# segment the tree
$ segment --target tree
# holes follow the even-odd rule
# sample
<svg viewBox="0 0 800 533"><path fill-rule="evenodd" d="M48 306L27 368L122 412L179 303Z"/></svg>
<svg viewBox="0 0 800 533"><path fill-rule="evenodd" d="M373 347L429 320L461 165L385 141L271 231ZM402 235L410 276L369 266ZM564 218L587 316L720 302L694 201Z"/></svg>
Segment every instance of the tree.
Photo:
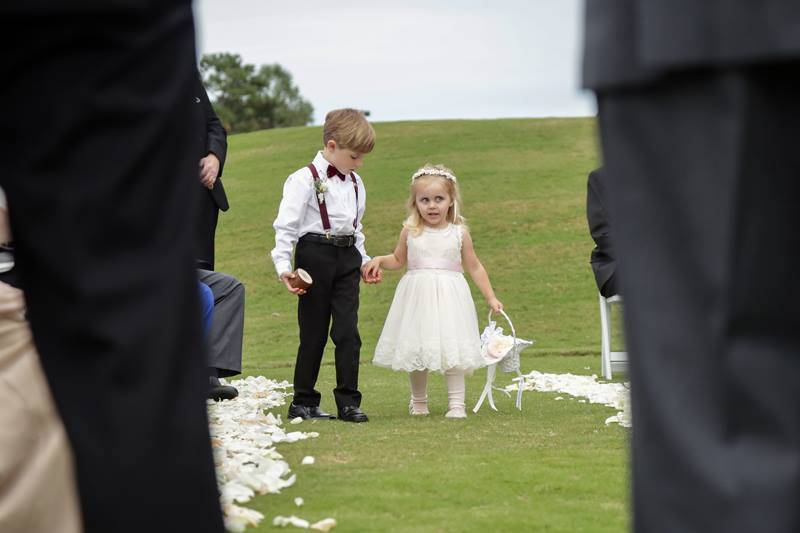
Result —
<svg viewBox="0 0 800 533"><path fill-rule="evenodd" d="M228 131L234 133L281 127L306 125L313 120L313 105L301 97L299 90L293 83L291 74L278 64L257 66L243 63L239 54L217 53L204 55L201 59L200 68L205 86L214 104L214 108Z"/></svg>

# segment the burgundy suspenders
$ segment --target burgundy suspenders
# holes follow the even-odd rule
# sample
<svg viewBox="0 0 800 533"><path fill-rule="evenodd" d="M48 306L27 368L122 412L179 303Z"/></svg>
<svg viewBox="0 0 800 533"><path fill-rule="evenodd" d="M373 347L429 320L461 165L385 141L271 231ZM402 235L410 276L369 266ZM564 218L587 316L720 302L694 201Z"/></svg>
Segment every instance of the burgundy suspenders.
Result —
<svg viewBox="0 0 800 533"><path fill-rule="evenodd" d="M318 204L322 223L326 236L330 236L330 223L326 204L324 201L324 197L320 199L321 193L315 194ZM354 231L357 227L358 205L358 188L356 179L354 173L350 172L350 177L354 186L356 201L356 216L353 221ZM315 184L320 180L320 178L317 170L313 163L308 165L308 167L312 173Z"/></svg>

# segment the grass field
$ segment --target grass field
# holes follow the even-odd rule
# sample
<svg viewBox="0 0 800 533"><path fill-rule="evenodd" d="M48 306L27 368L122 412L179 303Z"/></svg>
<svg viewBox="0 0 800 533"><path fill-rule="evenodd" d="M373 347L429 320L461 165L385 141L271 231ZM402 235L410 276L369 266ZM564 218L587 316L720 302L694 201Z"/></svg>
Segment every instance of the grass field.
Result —
<svg viewBox="0 0 800 533"><path fill-rule="evenodd" d="M281 494L261 497L248 504L268 516L259 529L270 529L272 516L296 514L313 521L330 516L339 520L337 531L620 531L627 528L627 430L602 424L612 411L605 407L553 399L553 394L525 393L522 414L514 410L510 399L499 399L499 413L483 412L464 421L444 420L445 394L441 378L431 376L431 417L420 419L407 416L407 376L368 364L401 272L387 272L381 285L361 287L360 330L363 342L361 376L363 407L372 420L367 424L312 423L320 438L278 448L298 475L297 484ZM361 171L367 191L367 209L364 221L368 252L376 255L391 252L402 224L410 174L425 162L445 164L456 171L475 248L521 337L536 339L536 345L523 353L522 371L599 373L599 324L596 291L587 257L592 247L585 220L586 175L598 163L593 119L512 119L504 120L376 123L378 142ZM272 130L231 137L224 181L233 208L222 216L217 235L218 269L235 275L247 285L244 372L290 381L297 340L295 299L278 283L268 254L275 241L272 226L286 176L310 161L321 144L320 127ZM327 349L318 389L324 394L322 407L333 410L333 350ZM467 403L474 406L485 374L478 372L468 380ZM473 285L473 293L481 321L485 320L485 303ZM304 454L318 457L314 467L299 466ZM301 495L307 503L298 510L291 501ZM304 423L299 429L310 430L312 424Z"/></svg>

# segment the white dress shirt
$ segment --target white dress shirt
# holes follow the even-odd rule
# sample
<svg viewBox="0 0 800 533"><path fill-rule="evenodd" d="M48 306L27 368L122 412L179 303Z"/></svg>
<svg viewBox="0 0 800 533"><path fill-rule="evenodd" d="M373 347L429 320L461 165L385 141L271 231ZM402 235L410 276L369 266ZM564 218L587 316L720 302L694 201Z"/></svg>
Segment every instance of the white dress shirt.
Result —
<svg viewBox="0 0 800 533"><path fill-rule="evenodd" d="M292 272L291 261L293 249L299 238L308 233L324 234L324 231L311 170L305 166L290 175L284 185L282 198L277 217L273 223L276 244L271 254L278 276L286 272ZM360 176L354 173L358 187L358 195L356 203L355 187L348 173L343 181L337 176L327 177L328 162L319 151L312 163L316 168L321 179L327 186L324 198L330 223L330 235L354 235L356 247L362 257L362 265L371 259L365 252L362 220L365 209L366 191ZM357 225L354 229L353 222L357 216Z"/></svg>

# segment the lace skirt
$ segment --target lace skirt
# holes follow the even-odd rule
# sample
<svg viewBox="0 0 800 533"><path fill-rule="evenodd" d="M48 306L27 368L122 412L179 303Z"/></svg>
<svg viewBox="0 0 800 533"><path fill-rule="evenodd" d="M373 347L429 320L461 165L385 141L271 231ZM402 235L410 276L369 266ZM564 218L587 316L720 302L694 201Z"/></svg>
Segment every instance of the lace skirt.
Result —
<svg viewBox="0 0 800 533"><path fill-rule="evenodd" d="M454 368L469 371L486 365L480 351L481 343L475 306L466 280L460 272L435 269L409 270L399 282L384 326L376 347L373 363L379 366L410 372L416 370L443 371Z"/></svg>

